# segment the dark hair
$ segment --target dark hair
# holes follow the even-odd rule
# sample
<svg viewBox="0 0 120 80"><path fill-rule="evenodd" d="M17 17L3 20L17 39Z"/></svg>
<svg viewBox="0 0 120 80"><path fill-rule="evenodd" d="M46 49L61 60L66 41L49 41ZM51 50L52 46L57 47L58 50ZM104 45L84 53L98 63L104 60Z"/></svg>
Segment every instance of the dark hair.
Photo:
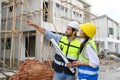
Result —
<svg viewBox="0 0 120 80"><path fill-rule="evenodd" d="M88 41L90 38L91 37L86 37L86 39L81 43L80 48L80 53L78 54L80 54L85 46L85 45Z"/></svg>
<svg viewBox="0 0 120 80"><path fill-rule="evenodd" d="M79 31L77 29L73 28L72 27L72 31Z"/></svg>
<svg viewBox="0 0 120 80"><path fill-rule="evenodd" d="M78 30L73 28L72 27L72 32L76 31ZM75 34L75 36L77 36L77 31Z"/></svg>

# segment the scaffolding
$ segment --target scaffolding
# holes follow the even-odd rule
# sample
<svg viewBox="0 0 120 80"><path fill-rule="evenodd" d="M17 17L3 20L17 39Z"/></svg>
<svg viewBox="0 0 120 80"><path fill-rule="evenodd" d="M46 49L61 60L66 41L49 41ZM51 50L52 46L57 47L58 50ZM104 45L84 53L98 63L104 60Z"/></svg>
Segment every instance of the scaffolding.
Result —
<svg viewBox="0 0 120 80"><path fill-rule="evenodd" d="M45 26L43 25L45 24L43 20L45 17L46 19L46 14L49 18L49 20L51 20L51 16L54 17L52 16L59 18L67 20L67 21L74 20L74 19L66 17L58 16L56 16L56 13L51 13L53 12L48 9L50 7L46 4L46 0L35 0L37 1L37 5L34 4L36 3L32 3L31 4L32 0L8 0L7 2L3 2L2 4L2 8L5 13L6 14L2 14L2 24L0 32L2 45L1 52L0 65L2 65L2 68L5 69L12 70L19 64L21 60L21 56L24 50L25 52L27 57L30 57L29 52L30 43L30 39L29 37L36 36L37 41L36 41L35 45L35 49L34 58L40 58L44 56L48 56L46 58L47 61L49 58L51 47L51 45L46 51L44 44L44 36L36 30L31 27L28 27L25 20L30 19L41 26ZM61 3L67 5L67 6L71 6L76 9L77 9L85 14L89 15L91 17L98 18L95 15L71 3L67 0L60 0ZM52 24L55 31L53 32L59 33L58 29L56 27L57 22L51 21ZM27 48L23 49L23 39L24 37L28 37L26 38L27 41L27 45L26 43ZM37 45L40 44L41 44L40 49L38 49ZM52 3L56 0L47 0ZM35 8L31 7L31 5L34 5ZM8 48L9 50L10 48L9 52L10 51L8 56ZM42 54L37 54L37 53L41 53ZM61 23L63 23L62 21L61 19ZM42 3L44 4L41 4ZM43 18L42 17L43 15ZM32 31L33 30L35 31Z"/></svg>

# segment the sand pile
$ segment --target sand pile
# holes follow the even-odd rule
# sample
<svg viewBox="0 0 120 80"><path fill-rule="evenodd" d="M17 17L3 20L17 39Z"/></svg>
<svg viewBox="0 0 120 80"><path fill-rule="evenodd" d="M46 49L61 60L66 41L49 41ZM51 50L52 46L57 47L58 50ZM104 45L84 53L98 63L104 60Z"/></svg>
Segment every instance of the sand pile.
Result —
<svg viewBox="0 0 120 80"><path fill-rule="evenodd" d="M18 68L18 72L12 76L9 80L52 80L54 71L53 70L51 67L38 61L39 60L27 60L29 59L25 60L22 64L20 64Z"/></svg>

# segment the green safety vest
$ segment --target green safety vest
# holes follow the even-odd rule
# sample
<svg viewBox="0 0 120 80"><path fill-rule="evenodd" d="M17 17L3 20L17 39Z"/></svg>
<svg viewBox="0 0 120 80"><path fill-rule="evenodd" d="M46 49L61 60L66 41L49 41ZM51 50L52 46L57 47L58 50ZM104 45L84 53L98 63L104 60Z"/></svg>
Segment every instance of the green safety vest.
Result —
<svg viewBox="0 0 120 80"><path fill-rule="evenodd" d="M70 42L68 40L67 36L62 36L62 37L59 42L59 46L65 56L69 59L76 60L78 58L78 54L80 46L80 42L77 38L73 40Z"/></svg>
<svg viewBox="0 0 120 80"><path fill-rule="evenodd" d="M78 60L82 62L89 62L89 59L85 57L84 52L85 49L88 44L90 44L90 46L94 49L98 56L98 53L95 42L91 39L89 40L88 41L80 54Z"/></svg>

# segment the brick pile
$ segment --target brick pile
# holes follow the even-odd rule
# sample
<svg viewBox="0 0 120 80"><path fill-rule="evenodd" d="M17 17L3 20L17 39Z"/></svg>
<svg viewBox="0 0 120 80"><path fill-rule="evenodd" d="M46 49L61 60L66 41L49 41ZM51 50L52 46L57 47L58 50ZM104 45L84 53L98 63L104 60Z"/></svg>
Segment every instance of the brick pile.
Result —
<svg viewBox="0 0 120 80"><path fill-rule="evenodd" d="M49 66L45 64L40 62L37 60L30 60L29 59L25 60L22 64L19 65L17 73L15 74L11 77L10 78L9 80L52 80L54 72L52 68Z"/></svg>

